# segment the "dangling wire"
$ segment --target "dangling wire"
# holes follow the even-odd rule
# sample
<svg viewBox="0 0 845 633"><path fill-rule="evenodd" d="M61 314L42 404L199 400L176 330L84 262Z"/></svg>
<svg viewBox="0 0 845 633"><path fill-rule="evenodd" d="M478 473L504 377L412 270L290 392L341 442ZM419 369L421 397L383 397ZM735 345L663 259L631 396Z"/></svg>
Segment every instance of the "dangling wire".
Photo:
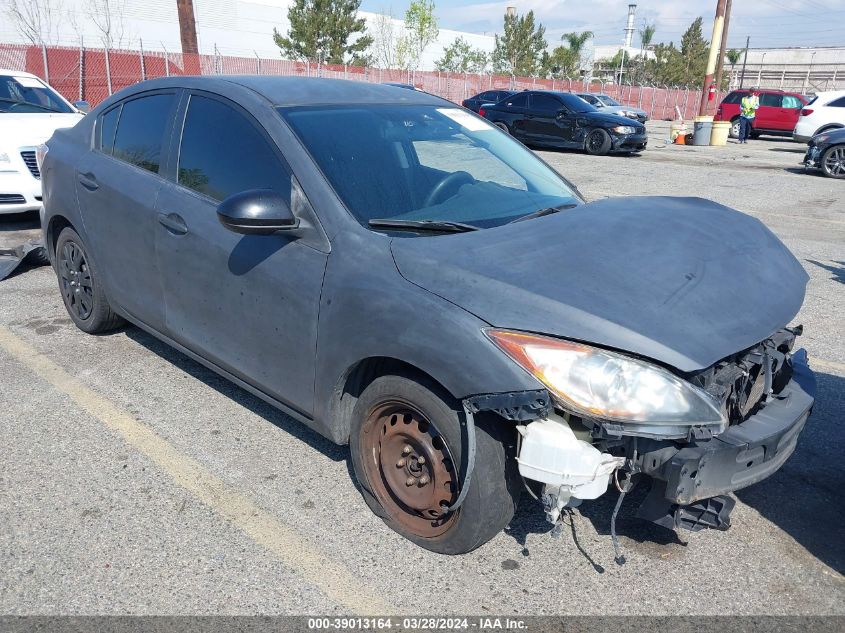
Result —
<svg viewBox="0 0 845 633"><path fill-rule="evenodd" d="M634 438L632 454L630 461L631 475L627 481L625 487L620 486L618 478L618 469L614 471L613 476L615 484L620 493L618 498L611 518L610 531L615 554L615 562L620 566L625 564L626 560L624 556L621 552L616 531L616 519L624 499L628 492L634 487L633 476L636 470L637 450L637 438Z"/></svg>
<svg viewBox="0 0 845 633"><path fill-rule="evenodd" d="M633 486L629 478L625 488L620 487L617 475L618 471L614 471L614 480L620 493L613 512L610 525L611 536L615 554L615 561L619 566L624 565L626 561L625 557L621 553L621 549L618 542L618 538L616 532L616 520L619 510L626 495Z"/></svg>

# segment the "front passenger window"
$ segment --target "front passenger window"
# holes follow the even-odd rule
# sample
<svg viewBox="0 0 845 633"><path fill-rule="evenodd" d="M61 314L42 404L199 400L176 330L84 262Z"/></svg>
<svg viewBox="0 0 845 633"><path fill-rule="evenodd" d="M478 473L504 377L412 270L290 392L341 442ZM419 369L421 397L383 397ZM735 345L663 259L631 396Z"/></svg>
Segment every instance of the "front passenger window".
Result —
<svg viewBox="0 0 845 633"><path fill-rule="evenodd" d="M183 186L220 201L235 193L252 189L272 189L282 193L290 201L291 176L279 160L269 143L259 131L244 115L218 100L196 95L191 95L183 128L178 167L178 183Z"/></svg>

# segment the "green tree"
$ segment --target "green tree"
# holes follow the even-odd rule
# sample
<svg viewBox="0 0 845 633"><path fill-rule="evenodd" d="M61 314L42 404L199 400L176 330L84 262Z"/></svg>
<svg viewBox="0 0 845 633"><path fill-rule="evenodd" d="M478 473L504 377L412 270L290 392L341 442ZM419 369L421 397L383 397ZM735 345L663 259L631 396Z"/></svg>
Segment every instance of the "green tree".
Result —
<svg viewBox="0 0 845 633"><path fill-rule="evenodd" d="M473 47L461 37L457 37L451 45L444 49L443 55L435 64L438 71L444 72L465 73L481 73L485 71L489 62L488 55L482 50Z"/></svg>
<svg viewBox="0 0 845 633"><path fill-rule="evenodd" d="M404 70L415 70L419 66L423 52L439 35L438 21L434 14L435 6L433 0L413 0L405 14L404 22L405 26L405 32L399 39L397 43L397 56L399 64Z"/></svg>
<svg viewBox="0 0 845 633"><path fill-rule="evenodd" d="M504 15L504 32L502 36L496 35L493 56L493 66L495 72L504 72L519 76L529 76L536 75L540 67L547 44L544 38L545 29L542 24L535 25L534 11L530 11L523 16L515 15Z"/></svg>
<svg viewBox="0 0 845 633"><path fill-rule="evenodd" d="M700 84L705 74L709 52L709 42L702 37L702 18L698 16L683 35L679 52L681 60L676 61L677 70L679 74L677 84L687 86L694 86Z"/></svg>
<svg viewBox="0 0 845 633"><path fill-rule="evenodd" d="M652 49L654 59L641 59L642 71L639 76L639 80L660 84L694 87L698 87L705 71L709 52L709 42L702 37L702 17L694 20L690 26L682 36L679 49L673 42L656 44Z"/></svg>
<svg viewBox="0 0 845 633"><path fill-rule="evenodd" d="M283 56L292 59L314 61L320 63L342 64L346 62L360 63L365 52L372 43L372 37L366 34L365 19L357 17L361 0L295 0L288 10L290 28L286 36L281 35L275 27L273 33L274 41L280 48Z"/></svg>

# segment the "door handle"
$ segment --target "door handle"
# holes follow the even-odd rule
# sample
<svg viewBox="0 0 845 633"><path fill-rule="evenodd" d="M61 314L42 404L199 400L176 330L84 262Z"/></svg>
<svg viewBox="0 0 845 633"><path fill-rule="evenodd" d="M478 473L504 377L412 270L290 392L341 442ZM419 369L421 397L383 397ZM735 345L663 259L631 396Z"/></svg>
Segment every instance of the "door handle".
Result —
<svg viewBox="0 0 845 633"><path fill-rule="evenodd" d="M158 222L165 227L170 232L177 235L183 235L188 233L188 229L183 219L178 214L170 213L171 214L158 213Z"/></svg>
<svg viewBox="0 0 845 633"><path fill-rule="evenodd" d="M82 186L91 191L97 190L99 186L94 175L90 172L78 174L78 180Z"/></svg>

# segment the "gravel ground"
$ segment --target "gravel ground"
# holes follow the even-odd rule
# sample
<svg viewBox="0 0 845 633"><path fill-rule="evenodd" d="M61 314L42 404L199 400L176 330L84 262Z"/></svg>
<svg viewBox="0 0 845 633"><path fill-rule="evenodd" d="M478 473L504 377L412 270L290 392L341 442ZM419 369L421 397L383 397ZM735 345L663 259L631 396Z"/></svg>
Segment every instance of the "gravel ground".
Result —
<svg viewBox="0 0 845 633"><path fill-rule="evenodd" d="M335 446L134 327L96 338L76 331L64 311L50 268L23 270L0 284L0 440L0 614L288 614L374 612L405 614L845 614L844 474L839 451L845 442L841 413L845 395L845 183L801 172L802 147L777 138L715 149L666 146L667 124L652 124L650 147L642 156L593 158L572 152L542 152L542 156L578 186L588 199L625 195L691 195L712 198L760 218L793 249L811 276L806 303L797 320L805 325L804 344L819 375L819 400L794 456L773 478L738 493L731 530L678 535L632 518L635 502L623 506L618 528L628 564L615 566L608 531L615 493L580 508L560 539L551 538L540 507L525 499L510 527L479 550L461 557L442 557L415 547L389 530L368 511L351 481L347 448Z"/></svg>

